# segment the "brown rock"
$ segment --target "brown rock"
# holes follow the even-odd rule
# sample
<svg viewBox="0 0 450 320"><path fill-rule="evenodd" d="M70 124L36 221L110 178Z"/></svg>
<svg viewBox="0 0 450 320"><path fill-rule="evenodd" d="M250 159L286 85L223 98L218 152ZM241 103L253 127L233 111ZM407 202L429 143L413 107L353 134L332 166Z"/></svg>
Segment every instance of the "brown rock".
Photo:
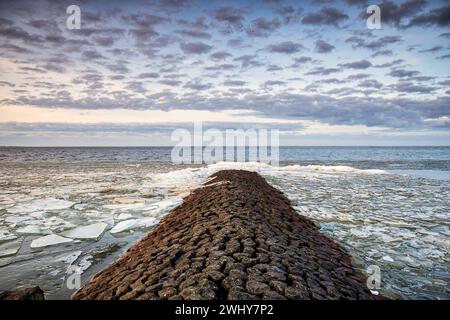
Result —
<svg viewBox="0 0 450 320"><path fill-rule="evenodd" d="M45 300L44 293L40 287L37 286L35 287L19 289L14 291L6 291L2 293L0 293L0 300Z"/></svg>
<svg viewBox="0 0 450 320"><path fill-rule="evenodd" d="M264 293L264 291L266 291L270 289L268 285L264 283L255 281L248 281L246 284L246 288L249 293L252 294L259 295Z"/></svg>
<svg viewBox="0 0 450 320"><path fill-rule="evenodd" d="M236 170L226 170L214 174L208 182L185 198L183 203L169 214L139 242L131 248L115 263L99 274L73 295L73 299L229 299L237 300L258 299L374 299L365 285L365 275L351 267L352 259L340 246L319 232L313 222L297 213L291 206L290 202L282 193L271 186L256 173Z"/></svg>

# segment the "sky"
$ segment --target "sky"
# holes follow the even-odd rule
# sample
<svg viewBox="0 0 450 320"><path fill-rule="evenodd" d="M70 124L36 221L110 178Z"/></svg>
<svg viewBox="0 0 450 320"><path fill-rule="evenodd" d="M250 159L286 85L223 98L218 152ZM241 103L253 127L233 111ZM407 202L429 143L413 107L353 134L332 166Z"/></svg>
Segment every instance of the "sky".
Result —
<svg viewBox="0 0 450 320"><path fill-rule="evenodd" d="M280 130L280 145L450 145L450 0L405 0L397 1L335 0L197 1L193 0L105 1L8 1L0 0L0 146L142 146L173 145L170 136L174 129L191 128L194 121L203 121L203 128L234 129L263 128ZM368 29L366 22L368 5L378 5L381 10L381 29ZM68 29L66 22L70 15L66 12L68 5L78 5L81 13L80 29Z"/></svg>

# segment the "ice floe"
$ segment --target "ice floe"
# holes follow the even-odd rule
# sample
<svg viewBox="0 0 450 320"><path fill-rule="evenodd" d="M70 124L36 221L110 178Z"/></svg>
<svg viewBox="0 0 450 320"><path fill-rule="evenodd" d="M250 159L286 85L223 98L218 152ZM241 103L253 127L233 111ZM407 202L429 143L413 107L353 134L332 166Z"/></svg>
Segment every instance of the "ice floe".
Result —
<svg viewBox="0 0 450 320"><path fill-rule="evenodd" d="M80 268L79 272L82 273L88 269L92 264L93 263L93 259L92 255L85 255L80 261L78 265L79 269Z"/></svg>
<svg viewBox="0 0 450 320"><path fill-rule="evenodd" d="M35 225L27 225L27 226L19 228L15 231L19 234L29 234L31 235L36 234L34 235L43 234L47 234L51 232L48 229L40 227L41 226Z"/></svg>
<svg viewBox="0 0 450 320"><path fill-rule="evenodd" d="M86 239L95 240L99 238L104 232L108 226L108 224L107 223L99 222L101 223L90 224L92 225L83 226L72 229L62 234L66 237L76 239Z"/></svg>
<svg viewBox="0 0 450 320"><path fill-rule="evenodd" d="M142 203L122 204L116 204L106 205L103 207L110 210L119 211L126 211L130 210L135 211L139 211L156 209L159 207L153 203L148 204L150 203L140 202Z"/></svg>
<svg viewBox="0 0 450 320"><path fill-rule="evenodd" d="M156 218L152 217L145 217L147 218L135 219L131 219L119 222L117 225L112 228L110 232L113 234L122 232L133 229L149 227L155 225L158 221Z"/></svg>
<svg viewBox="0 0 450 320"><path fill-rule="evenodd" d="M17 236L10 232L8 229L4 228L0 228L0 242L13 240L18 238L17 237Z"/></svg>
<svg viewBox="0 0 450 320"><path fill-rule="evenodd" d="M18 204L11 208L8 208L7 211L14 214L22 214L29 213L37 211L50 211L66 209L71 207L75 203L70 201L60 199L52 198L43 198L39 199L33 200L29 202L23 203Z"/></svg>
<svg viewBox="0 0 450 320"><path fill-rule="evenodd" d="M70 269L70 268L75 261L79 258L82 253L81 249L68 254L64 254L57 257L55 259L56 262L62 262L66 264L67 266L66 273L69 273Z"/></svg>
<svg viewBox="0 0 450 320"><path fill-rule="evenodd" d="M132 219L133 217L133 215L129 213L123 213L119 214L116 218L116 220L125 220Z"/></svg>
<svg viewBox="0 0 450 320"><path fill-rule="evenodd" d="M0 257L6 257L14 255L18 252L20 248L22 243L22 239L20 239L20 240L3 243L0 244Z"/></svg>
<svg viewBox="0 0 450 320"><path fill-rule="evenodd" d="M38 248L56 245L62 244L69 243L73 241L73 239L63 237L55 234L51 234L51 235L44 236L39 238L32 241L30 245L31 248Z"/></svg>
<svg viewBox="0 0 450 320"><path fill-rule="evenodd" d="M10 223L14 225L18 224L25 221L29 220L29 218L24 216L8 216L5 218L5 222Z"/></svg>
<svg viewBox="0 0 450 320"><path fill-rule="evenodd" d="M76 225L61 218L57 216L53 216L46 219L44 220L42 224L50 229L55 232L58 232L66 230L72 228L76 227Z"/></svg>
<svg viewBox="0 0 450 320"><path fill-rule="evenodd" d="M69 254L64 254L59 256L55 258L55 261L60 261L66 263L70 265L78 259L78 258L82 253L82 251L80 249Z"/></svg>
<svg viewBox="0 0 450 320"><path fill-rule="evenodd" d="M130 229L135 226L138 220L139 219L128 219L130 220L121 221L110 230L110 233L114 234L115 233L119 233L124 231Z"/></svg>

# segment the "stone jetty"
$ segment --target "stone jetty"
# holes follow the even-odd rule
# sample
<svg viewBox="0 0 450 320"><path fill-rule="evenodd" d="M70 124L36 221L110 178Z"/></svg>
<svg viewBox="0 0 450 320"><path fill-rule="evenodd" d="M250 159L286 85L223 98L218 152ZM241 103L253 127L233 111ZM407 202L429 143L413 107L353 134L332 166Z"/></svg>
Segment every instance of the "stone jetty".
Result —
<svg viewBox="0 0 450 320"><path fill-rule="evenodd" d="M366 287L366 278L362 273L352 268L350 256L336 243L318 231L313 222L297 213L291 206L289 200L278 190L272 187L257 173L238 170L225 170L212 175L207 183L193 192L138 243L131 248L116 262L95 276L73 295L71 299L140 299L181 299L194 300L198 299L237 300L260 299L371 299L375 298Z"/></svg>

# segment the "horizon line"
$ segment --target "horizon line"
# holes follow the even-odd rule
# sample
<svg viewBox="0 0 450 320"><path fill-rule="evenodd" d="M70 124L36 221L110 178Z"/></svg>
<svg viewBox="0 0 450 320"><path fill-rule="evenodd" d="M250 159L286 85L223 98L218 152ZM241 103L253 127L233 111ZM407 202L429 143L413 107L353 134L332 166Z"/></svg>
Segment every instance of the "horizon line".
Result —
<svg viewBox="0 0 450 320"><path fill-rule="evenodd" d="M188 147L190 146L166 145L147 145L149 146L141 145L130 146L118 145L66 145L68 146L60 145L53 146L51 145L39 145L35 146L31 145L0 145L0 148L161 148ZM315 147L350 147L355 148L359 147L364 148L373 148L394 147L398 148L407 147L450 147L450 143L449 145L280 145L277 147L282 148L291 147L295 148L302 147L306 148ZM200 146L195 146L195 145L191 148L200 147L204 148L209 146L204 145ZM230 147L232 146L223 145L221 146L215 146L219 148ZM233 146L236 147L244 147L248 148L251 146ZM271 148L271 146L261 146L266 147ZM253 148L256 146L252 146Z"/></svg>

